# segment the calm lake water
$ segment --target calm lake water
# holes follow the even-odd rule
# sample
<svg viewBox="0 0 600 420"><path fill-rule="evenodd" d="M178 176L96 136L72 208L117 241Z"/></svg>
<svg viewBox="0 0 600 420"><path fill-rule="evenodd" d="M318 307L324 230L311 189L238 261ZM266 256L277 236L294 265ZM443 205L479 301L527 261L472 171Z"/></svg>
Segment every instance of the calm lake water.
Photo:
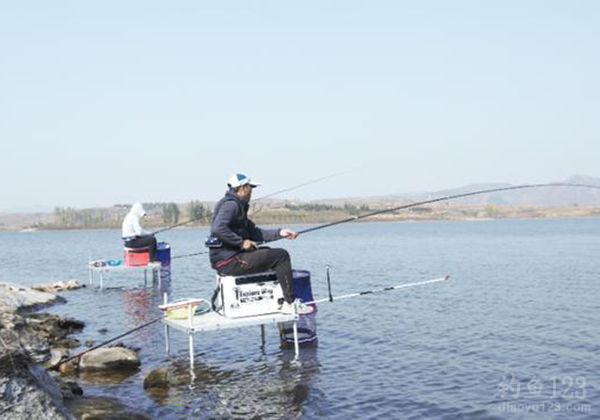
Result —
<svg viewBox="0 0 600 420"><path fill-rule="evenodd" d="M380 223L346 224L278 243L290 250L295 268L310 269L315 297L326 297L325 265L331 264L334 295L452 275L446 282L320 305L317 316L319 347L301 350L300 364L292 364L293 350L280 348L277 328L268 327L266 348L261 348L260 327L209 333L196 337L197 377L194 383L177 386L162 394L145 393L141 382L150 370L169 363L188 364L186 336L172 332L172 360L165 359L163 328L157 324L123 340L126 344L141 348L142 368L136 373L102 386L97 378L79 379L86 395L110 395L132 408L155 417L250 417L257 414L265 418L456 418L600 418L600 219L578 220L509 220L466 222ZM20 233L1 233L0 280L26 284L75 279L86 284L88 258L122 258L119 230ZM99 291L92 287L62 294L69 302L49 310L85 321L87 327L76 338L101 341L158 316L161 291L143 287L143 275L110 275L105 284L122 288ZM185 297L209 297L215 280L206 255L174 260L168 290L172 299ZM165 232L160 238L172 244L174 255L202 251L206 228Z"/></svg>

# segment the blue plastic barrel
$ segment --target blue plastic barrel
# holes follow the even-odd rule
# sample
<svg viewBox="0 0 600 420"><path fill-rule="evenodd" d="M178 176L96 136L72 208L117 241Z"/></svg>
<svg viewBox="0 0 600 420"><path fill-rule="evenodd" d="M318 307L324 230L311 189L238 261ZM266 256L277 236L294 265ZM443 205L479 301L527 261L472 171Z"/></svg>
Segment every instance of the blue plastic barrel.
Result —
<svg viewBox="0 0 600 420"><path fill-rule="evenodd" d="M162 267L166 267L170 266L171 256L171 251L170 246L168 243L164 242L160 242L157 244L157 248L156 257L159 262L160 260Z"/></svg>
<svg viewBox="0 0 600 420"><path fill-rule="evenodd" d="M303 314L299 315L298 324L298 336L300 345L317 346L317 332L316 313L317 311L316 304L310 304L313 308L313 312L309 314ZM293 270L294 295L303 302L310 302L314 300L310 280L310 272L305 270ZM282 345L286 347L293 345L293 334L292 323L285 323L281 325L280 334Z"/></svg>
<svg viewBox="0 0 600 420"><path fill-rule="evenodd" d="M292 270L293 277L294 291L295 296L303 302L309 302L314 300L311 287L310 276L310 272L306 270Z"/></svg>

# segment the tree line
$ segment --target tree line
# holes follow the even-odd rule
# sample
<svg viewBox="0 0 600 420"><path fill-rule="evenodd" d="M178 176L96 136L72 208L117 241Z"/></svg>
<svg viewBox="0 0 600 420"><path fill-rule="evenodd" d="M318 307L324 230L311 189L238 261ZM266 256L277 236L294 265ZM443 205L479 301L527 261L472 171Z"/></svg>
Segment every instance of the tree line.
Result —
<svg viewBox="0 0 600 420"><path fill-rule="evenodd" d="M119 228L131 205L119 204L109 208L77 209L70 207L55 207L50 220L39 224L39 228L61 229L94 228ZM212 211L210 207L198 201L193 200L183 205L172 202L166 203L142 203L148 215L143 223L147 226L158 226L162 224L172 225L177 223L184 217L195 220L190 225L201 225L210 223L212 216Z"/></svg>
<svg viewBox="0 0 600 420"><path fill-rule="evenodd" d="M53 212L52 217L46 222L39 224L38 228L59 229L100 228L119 228L124 218L131 206L126 204L119 204L108 208L78 209L70 207L56 207ZM183 204L178 204L174 202L162 203L153 202L149 203L142 203L148 215L144 221L144 226L156 226L173 225L188 220L194 220L188 225L206 225L211 222L213 214L212 208L208 205L196 200ZM320 213L324 217L328 213L345 213L351 215L360 215L371 210L369 206L365 204L359 206L347 203L342 206L338 206L327 204L311 203L299 204L285 203L283 208L294 211L301 212L306 214L288 215L279 212L275 209L268 210L259 216L262 223L266 223L292 219L301 222L309 222Z"/></svg>

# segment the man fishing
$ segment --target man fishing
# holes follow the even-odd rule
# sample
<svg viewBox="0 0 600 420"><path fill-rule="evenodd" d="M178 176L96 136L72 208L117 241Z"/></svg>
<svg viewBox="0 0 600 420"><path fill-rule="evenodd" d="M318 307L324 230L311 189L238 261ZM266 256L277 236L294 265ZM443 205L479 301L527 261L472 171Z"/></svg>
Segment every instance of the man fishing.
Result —
<svg viewBox="0 0 600 420"><path fill-rule="evenodd" d="M229 189L215 207L211 228L211 235L207 241L207 245L210 249L209 254L211 265L217 271L227 275L242 275L262 272L273 269L276 273L282 288L284 299L281 308L281 312L293 312L294 294L291 261L287 251L279 248L258 247L258 243L276 240L282 237L288 239L295 239L299 234L286 228L274 229L262 229L256 226L247 216L253 189L261 184L252 181L246 174L236 173L229 178L227 185ZM299 307L299 312L304 309Z"/></svg>
<svg viewBox="0 0 600 420"><path fill-rule="evenodd" d="M122 237L125 247L135 249L148 247L149 251L149 258L152 263L156 258L157 240L153 234L142 229L140 222L140 220L146 216L146 213L141 203L136 202L132 207L124 219L122 225Z"/></svg>

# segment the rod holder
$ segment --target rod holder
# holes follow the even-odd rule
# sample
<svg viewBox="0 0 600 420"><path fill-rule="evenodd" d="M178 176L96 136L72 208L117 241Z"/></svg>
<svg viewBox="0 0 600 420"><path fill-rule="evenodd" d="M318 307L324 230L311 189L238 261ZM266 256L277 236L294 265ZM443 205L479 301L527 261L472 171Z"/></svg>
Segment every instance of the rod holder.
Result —
<svg viewBox="0 0 600 420"><path fill-rule="evenodd" d="M333 297L331 289L330 272L330 266L328 265L326 265L326 276L327 280L328 292L329 301L332 302L333 302Z"/></svg>

